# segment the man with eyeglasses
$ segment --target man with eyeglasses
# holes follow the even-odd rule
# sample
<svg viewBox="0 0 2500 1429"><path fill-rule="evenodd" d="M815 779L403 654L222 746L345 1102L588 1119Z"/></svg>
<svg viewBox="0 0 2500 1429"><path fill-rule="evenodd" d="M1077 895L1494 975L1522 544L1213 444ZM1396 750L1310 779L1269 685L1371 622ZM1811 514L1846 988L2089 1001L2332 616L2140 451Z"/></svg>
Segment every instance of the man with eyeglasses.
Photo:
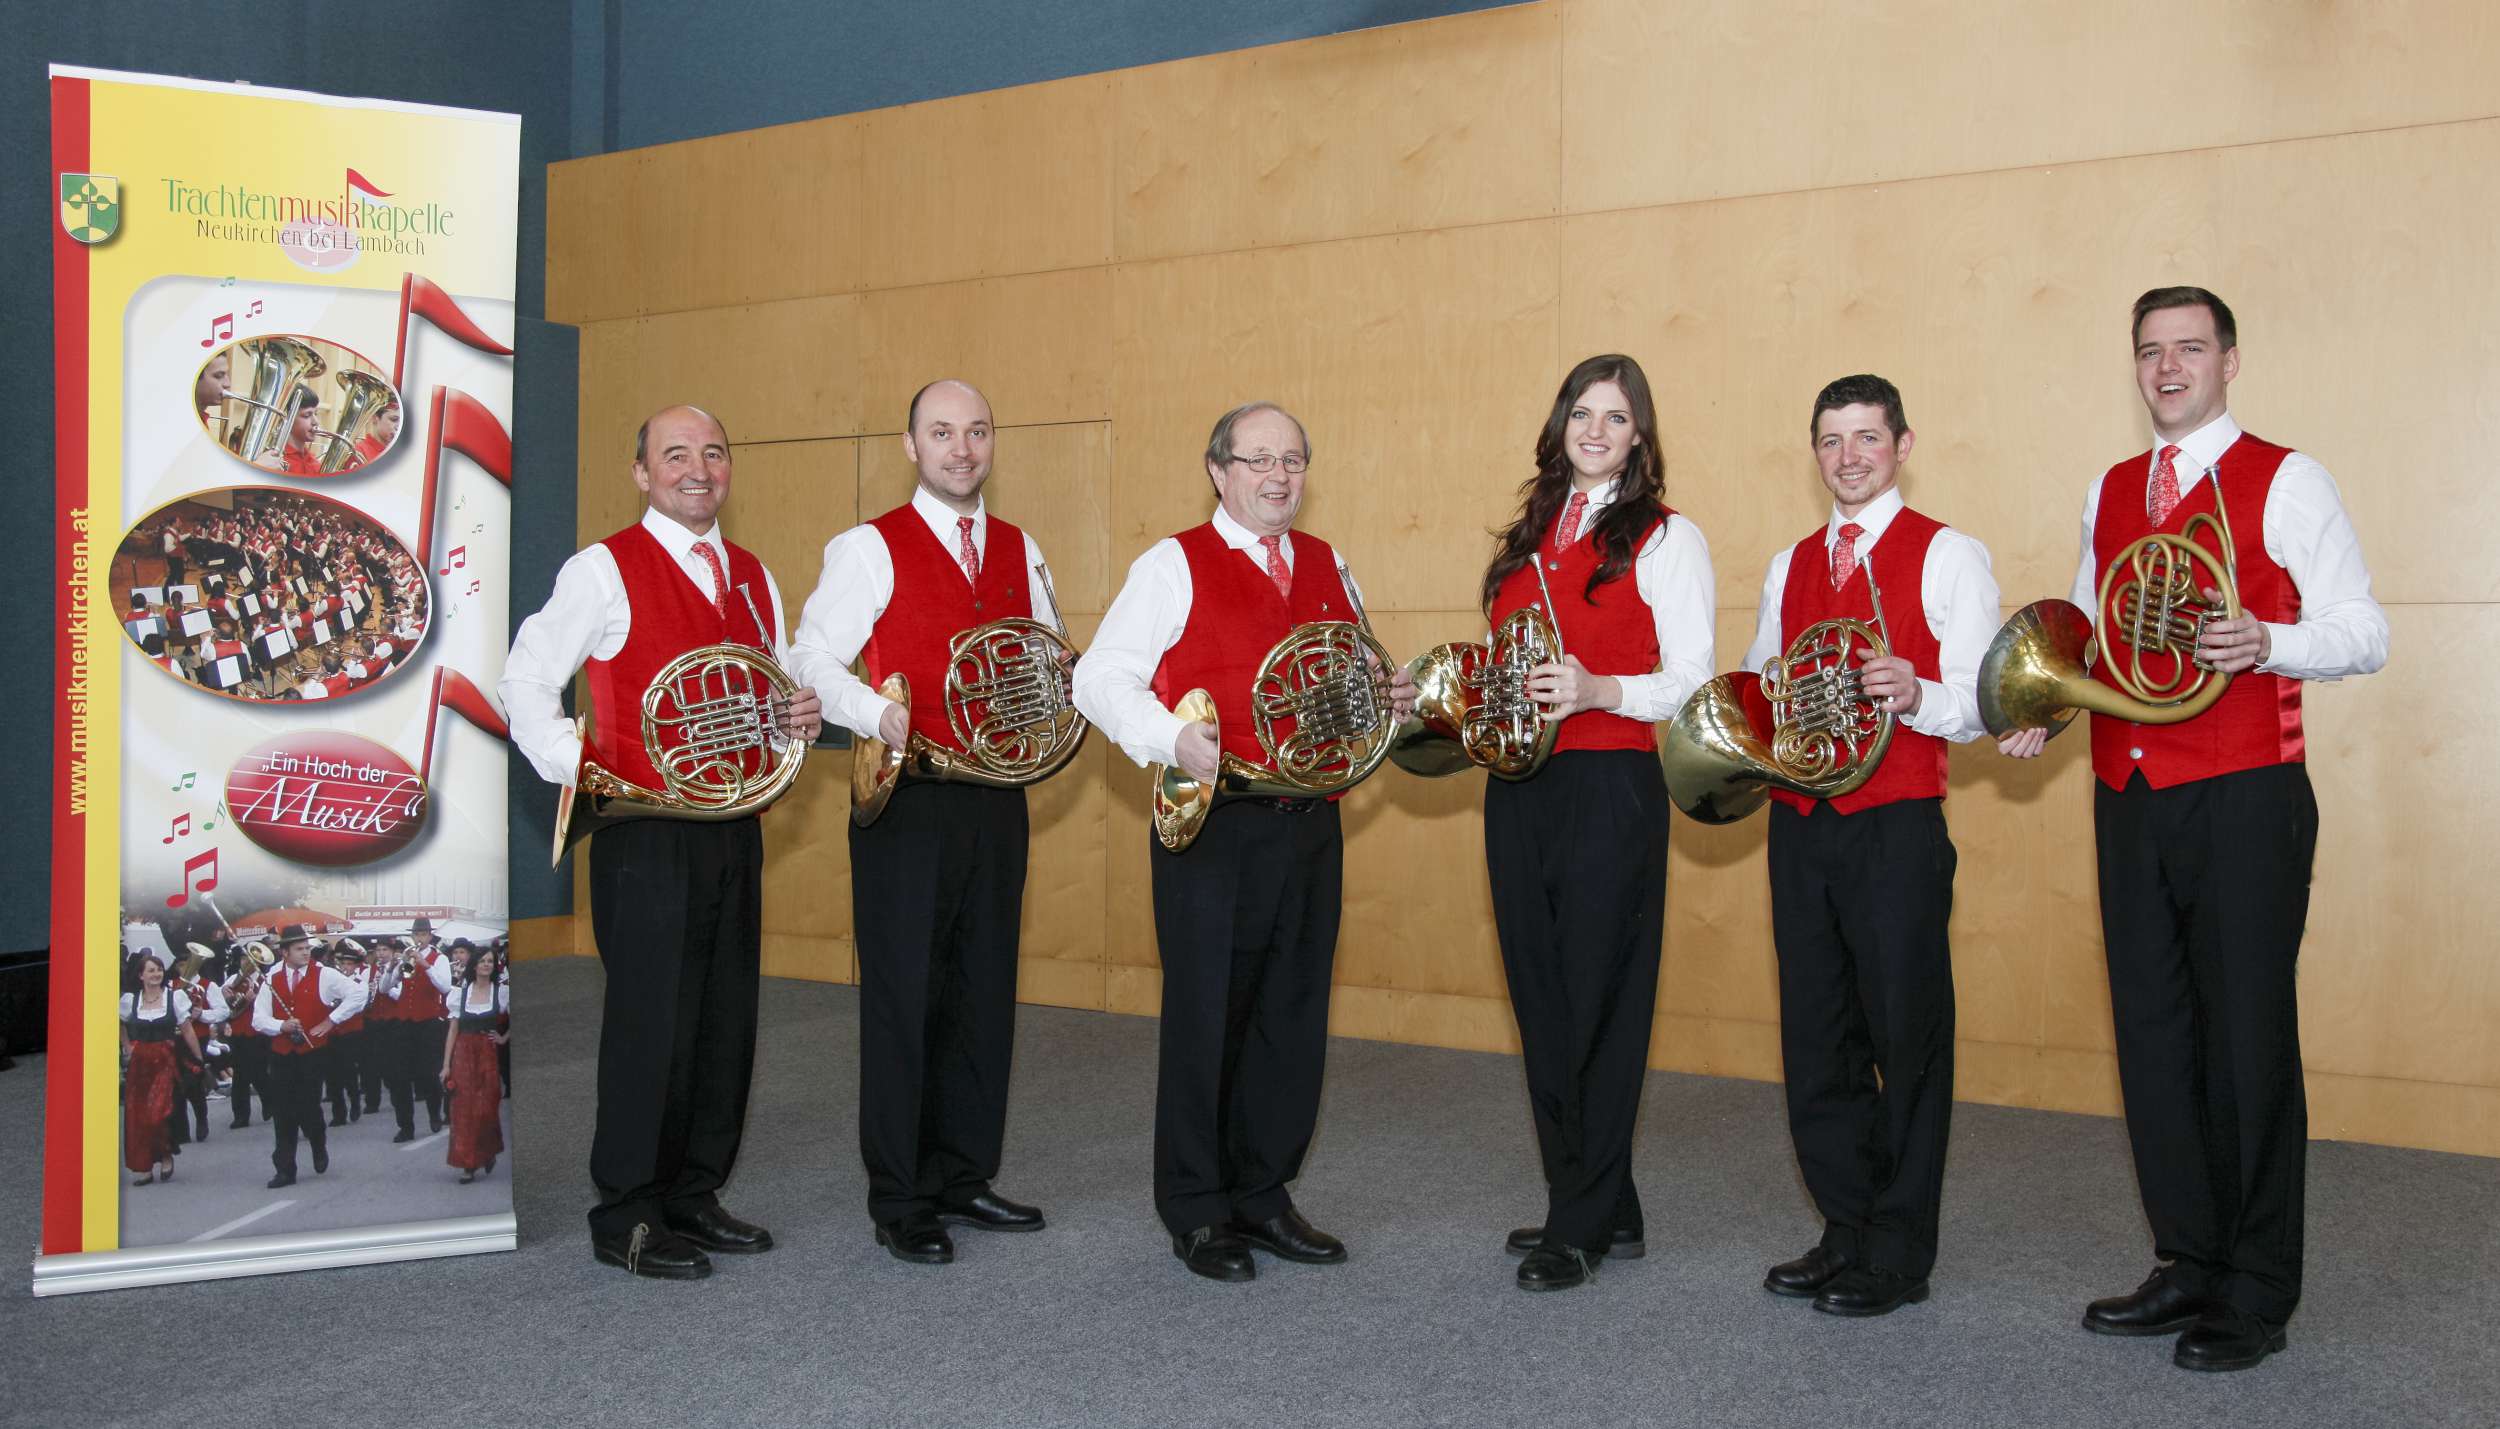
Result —
<svg viewBox="0 0 2500 1429"><path fill-rule="evenodd" d="M1155 923L1163 970L1155 1145L1154 1197L1176 1254L1193 1273L1222 1282L1254 1279L1250 1247L1313 1265L1344 1261L1345 1245L1303 1219L1289 1194L1316 1126L1341 899L1343 837L1336 804L1326 799L1239 798L1212 811L1195 843L1175 854L1148 837ZM1357 620L1360 597L1329 544L1294 528L1311 453L1301 423L1274 403L1252 402L1229 411L1215 424L1203 457L1220 506L1209 522L1160 541L1136 560L1073 677L1077 706L1139 764L1172 763L1203 783L1215 780L1221 754L1266 764L1249 712L1250 686L1264 654L1301 622ZM1182 719L1170 708L1190 689L1206 689L1218 706L1218 725ZM1401 670L1390 691L1396 718L1411 710L1415 687Z"/></svg>

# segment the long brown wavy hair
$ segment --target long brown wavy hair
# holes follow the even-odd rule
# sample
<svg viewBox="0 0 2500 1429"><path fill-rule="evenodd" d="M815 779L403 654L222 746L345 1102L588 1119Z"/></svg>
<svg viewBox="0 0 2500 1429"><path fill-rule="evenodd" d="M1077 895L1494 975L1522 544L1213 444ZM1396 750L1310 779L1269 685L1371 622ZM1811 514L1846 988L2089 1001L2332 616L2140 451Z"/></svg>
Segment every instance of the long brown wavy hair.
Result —
<svg viewBox="0 0 2500 1429"><path fill-rule="evenodd" d="M1632 566L1641 538L1663 513L1663 474L1654 404L1644 372L1635 360L1623 354L1603 354L1580 361L1564 379L1535 446L1536 472L1521 485L1521 505L1512 522L1498 534L1498 547L1484 577L1480 600L1488 615L1503 581L1534 558L1570 492L1574 472L1568 458L1566 436L1570 414L1588 388L1600 382L1613 382L1625 393L1639 439L1619 480L1618 495L1600 514L1592 536L1602 557L1583 594L1593 598L1596 587L1624 576Z"/></svg>

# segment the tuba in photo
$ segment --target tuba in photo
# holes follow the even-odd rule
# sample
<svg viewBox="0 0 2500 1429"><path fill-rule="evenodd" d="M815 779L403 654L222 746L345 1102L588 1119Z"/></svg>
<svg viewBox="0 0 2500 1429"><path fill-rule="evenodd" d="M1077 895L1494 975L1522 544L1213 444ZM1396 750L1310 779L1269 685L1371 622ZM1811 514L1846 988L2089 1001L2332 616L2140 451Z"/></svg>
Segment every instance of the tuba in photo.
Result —
<svg viewBox="0 0 2500 1429"><path fill-rule="evenodd" d="M1034 567L1052 607L1053 626L1016 616L989 622L958 635L951 644L943 698L949 724L963 750L949 749L914 731L899 749L873 737L859 741L853 761L853 823L862 828L874 823L903 782L955 782L1002 788L1023 787L1042 781L1064 768L1079 750L1090 727L1073 705L1071 668L1076 652L1058 615L1058 600L1045 565ZM910 682L899 672L886 676L877 691L910 712Z"/></svg>
<svg viewBox="0 0 2500 1429"><path fill-rule="evenodd" d="M335 379L344 395L335 430L316 429L315 435L326 442L320 465L324 474L337 473L348 468L357 456L355 444L362 435L364 425L396 397L389 383L374 375L356 370L346 370L337 374Z"/></svg>
<svg viewBox="0 0 2500 1429"><path fill-rule="evenodd" d="M2241 618L2235 544L2217 473L2209 472L2216 509L2189 517L2178 533L2150 533L2117 552L2101 577L2097 599L2104 620L2097 640L2091 620L2068 600L2041 600L2019 609L1995 635L1979 669L1977 695L1982 720L1991 736L2042 727L2053 737L2082 709L2142 724L2182 723L2204 712L2226 692L2232 676L2202 666L2194 652L2206 626L2216 620ZM2090 673L2096 658L2103 664L2109 684ZM2211 533L2212 549L2196 540L2199 530ZM2219 604L2204 599L2207 587L2220 594Z"/></svg>
<svg viewBox="0 0 2500 1429"><path fill-rule="evenodd" d="M1191 847L1215 804L1242 797L1311 798L1341 793L1370 776L1387 757L1395 729L1390 691L1395 664L1373 634L1341 566L1338 573L1362 623L1315 621L1298 625L1266 653L1249 689L1249 716L1266 764L1254 764L1230 753L1221 753L1215 783L1203 783L1176 765L1154 764L1148 769L1155 834L1166 849L1177 854ZM1219 724L1215 702L1205 689L1193 689L1182 696L1172 711L1186 721Z"/></svg>
<svg viewBox="0 0 2500 1429"><path fill-rule="evenodd" d="M229 391L227 401L240 403L251 409L238 455L248 463L283 444L294 412L290 400L297 387L324 373L327 361L307 343L281 335L239 342L236 347L250 352L253 362L249 396Z"/></svg>
<svg viewBox="0 0 2500 1429"><path fill-rule="evenodd" d="M803 766L808 742L781 729L781 716L800 690L766 650L732 641L687 650L661 669L648 685L641 706L643 748L664 786L649 789L601 765L593 755L585 715L574 720L584 750L574 782L559 792L552 862L559 862L572 843L606 826L646 817L722 822L758 813L789 790ZM760 634L766 629L743 583L738 587Z"/></svg>
<svg viewBox="0 0 2500 1429"><path fill-rule="evenodd" d="M1693 692L1666 730L1659 758L1671 798L1684 813L1705 824L1739 821L1761 807L1773 787L1826 800L1853 792L1871 778L1889 746L1897 721L1862 692L1864 661L1890 653L1880 596L1868 571L1874 623L1845 618L1819 621L1798 634L1758 677L1741 671L1715 677Z"/></svg>
<svg viewBox="0 0 2500 1429"><path fill-rule="evenodd" d="M1527 683L1536 666L1561 661L1564 651L1558 628L1548 614L1554 607L1541 554L1530 556L1544 604L1515 610L1494 629L1486 643L1456 642L1433 647L1417 660L1412 674L1418 689L1413 714L1398 726L1389 757L1403 770L1424 777L1442 777L1476 765L1505 780L1521 780L1536 774L1552 751L1561 722L1545 718L1544 709L1528 694Z"/></svg>

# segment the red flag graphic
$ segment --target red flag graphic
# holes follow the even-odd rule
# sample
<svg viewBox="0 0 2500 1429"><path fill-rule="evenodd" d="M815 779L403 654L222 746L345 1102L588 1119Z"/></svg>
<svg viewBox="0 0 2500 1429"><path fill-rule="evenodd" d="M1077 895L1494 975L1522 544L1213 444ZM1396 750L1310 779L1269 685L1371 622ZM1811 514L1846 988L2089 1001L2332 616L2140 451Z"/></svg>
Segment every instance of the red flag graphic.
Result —
<svg viewBox="0 0 2500 1429"><path fill-rule="evenodd" d="M448 707L477 727L499 738L509 738L508 724L486 695L463 675L446 667L437 666L419 776L430 783L432 751L441 710Z"/></svg>
<svg viewBox="0 0 2500 1429"><path fill-rule="evenodd" d="M374 198L386 198L391 196L390 192L381 190L353 167L348 167L345 172L347 185Z"/></svg>
<svg viewBox="0 0 2500 1429"><path fill-rule="evenodd" d="M514 349L490 337L461 309L453 298L432 281L410 272L403 277L403 298L393 376L394 386L403 380L409 321L412 315L425 317L440 329L468 346L497 355L511 355Z"/></svg>
<svg viewBox="0 0 2500 1429"><path fill-rule="evenodd" d="M422 492L419 537L415 552L421 563L431 567L442 450L447 448L468 456L484 470L508 486L512 480L512 438L493 412L475 399L453 388L434 387Z"/></svg>

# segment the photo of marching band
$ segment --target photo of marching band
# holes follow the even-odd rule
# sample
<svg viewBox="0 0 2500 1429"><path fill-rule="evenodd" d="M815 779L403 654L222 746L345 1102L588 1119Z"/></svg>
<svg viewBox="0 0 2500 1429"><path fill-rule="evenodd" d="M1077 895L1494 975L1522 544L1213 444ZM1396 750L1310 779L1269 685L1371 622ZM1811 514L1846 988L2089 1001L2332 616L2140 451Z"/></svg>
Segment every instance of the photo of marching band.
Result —
<svg viewBox="0 0 2500 1429"><path fill-rule="evenodd" d="M254 467L291 476L324 477L360 470L381 458L396 442L404 417L398 393L372 362L333 341L301 335L282 334L244 339L219 349L197 370L192 404L205 431L220 448Z"/></svg>
<svg viewBox="0 0 2500 1429"><path fill-rule="evenodd" d="M509 1144L504 1102L510 1097L509 940L502 928L455 907L401 918L399 909L351 910L352 917L287 905L208 931L182 916L125 924L122 995L124 1219L133 1244L215 1239L226 1235L384 1223L502 1209L464 1201L458 1188L493 1178Z"/></svg>
<svg viewBox="0 0 2500 1429"><path fill-rule="evenodd" d="M120 614L124 631L152 664L186 684L249 702L333 699L379 682L410 660L427 629L430 593L415 560L392 533L364 513L325 498L266 487L196 493L148 515L125 536L113 560L110 586L128 602Z"/></svg>

